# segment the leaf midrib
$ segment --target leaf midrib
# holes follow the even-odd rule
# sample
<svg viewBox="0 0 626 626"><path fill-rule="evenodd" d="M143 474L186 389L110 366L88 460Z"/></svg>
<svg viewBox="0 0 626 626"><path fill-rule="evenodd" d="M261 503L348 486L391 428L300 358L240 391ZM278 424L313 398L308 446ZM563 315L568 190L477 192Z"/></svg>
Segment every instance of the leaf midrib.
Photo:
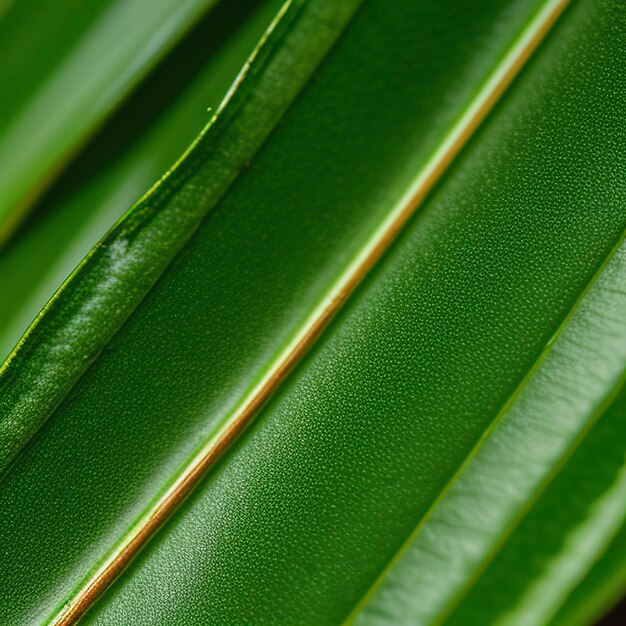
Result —
<svg viewBox="0 0 626 626"><path fill-rule="evenodd" d="M215 462L250 423L264 404L318 338L331 319L389 247L464 146L477 129L537 47L568 3L568 0L549 0L514 43L429 160L418 175L414 182L329 292L327 296L310 316L289 345L274 362L263 379L242 401L215 435L210 438L179 475L167 491L138 523L130 531L98 571L53 620L54 625L70 623L73 615L72 607L80 606L81 598L87 594L90 601L80 609L85 610L154 534L189 494Z"/></svg>

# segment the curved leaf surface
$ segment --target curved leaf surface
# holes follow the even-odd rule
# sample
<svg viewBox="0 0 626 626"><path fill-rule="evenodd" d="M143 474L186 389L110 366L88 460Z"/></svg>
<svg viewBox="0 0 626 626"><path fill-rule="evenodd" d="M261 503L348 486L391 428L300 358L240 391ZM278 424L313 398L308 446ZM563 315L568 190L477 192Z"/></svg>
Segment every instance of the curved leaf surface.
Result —
<svg viewBox="0 0 626 626"><path fill-rule="evenodd" d="M175 256L190 238L206 214L213 208L271 131L355 8L356 2L328 8L321 2L310 7L305 3L291 5L263 45L253 55L254 62L245 66L250 78L227 98L229 106L223 108L189 150L183 167L174 167L88 255L67 282L49 302L0 370L0 406L4 419L0 437L0 468L6 467L20 448L48 417L140 302ZM279 89L274 89L276 77L282 78ZM301 35L312 29L314 36L307 38ZM275 45L284 38L284 46Z"/></svg>
<svg viewBox="0 0 626 626"><path fill-rule="evenodd" d="M407 552L393 569L357 623L441 623L449 613L455 612L451 624L499 623L498 613L512 609L534 577L548 576L550 558L560 550L569 524L573 532L592 504L612 488L623 465L624 438L620 425L621 414L602 417L598 426L593 428L624 379L626 358L626 324L619 314L626 304L626 248L621 248L562 326L539 363L522 384L468 460L420 524ZM535 595L502 623L545 624L551 615L538 616L543 607ZM565 550L568 576L577 572L570 551L579 558L583 574L602 547L603 542L585 560L582 540L577 550ZM576 583L565 577L552 582L550 592L544 595L555 602ZM619 526L626 512L623 478L616 494L615 523ZM571 486L591 471L584 496ZM598 540L608 543L612 534L593 525ZM475 585L474 599L453 610ZM568 462L591 428L592 435ZM557 474L564 474L542 495ZM494 556L496 562L484 573ZM415 589L421 590L416 603ZM605 468L606 479L598 472Z"/></svg>
<svg viewBox="0 0 626 626"><path fill-rule="evenodd" d="M79 0L48 1L44 0L28 0L14 3L0 21L0 56L2 63L0 74L0 159L3 165L0 171L0 243L4 242L26 208L85 139L162 56L214 2L214 0L92 0L86 3Z"/></svg>
<svg viewBox="0 0 626 626"><path fill-rule="evenodd" d="M72 385L72 369L80 375L90 364L79 355L95 341L103 346L112 323L122 322L129 311L121 306L129 300L135 304L144 294L138 294L137 281L149 287L177 250L176 246L190 236L202 216L254 152L325 52L355 8L354 2L335 7L333 3L318 2L314 4L293 3L247 69L247 81L230 97L228 110L216 120L185 163L190 167L177 178L173 174L150 196L91 254L68 284L51 303L3 371L3 400L13 393L24 401L21 407L5 403L2 425L7 463L41 421L30 422L32 414L42 421L51 405L33 402L32 390L63 395L69 390L58 384L59 379ZM132 526L139 513L162 488L178 465L189 455L206 428L204 413L198 414L197 398L192 397L188 427L179 431L185 445L176 436L164 453L173 457L168 461L130 454L123 434L107 428L108 409L97 429L106 441L112 433L122 458L151 465L148 474L139 470L135 492L120 490L120 483L109 483L109 496L118 502L105 517L96 503L85 517L84 500L91 487L71 505L68 499L61 506L82 525L82 520L100 536L79 546L73 542L66 518L52 531L48 514L38 518L28 515L35 527L43 522L48 529L41 528L46 539L38 544L47 559L30 561L28 573L14 562L2 571L11 581L2 602L3 618L13 623L32 622L55 610L71 589ZM48 541L57 531L66 536L66 561L59 562L56 547ZM219 248L220 236L213 247L226 271L232 257ZM155 195L169 201L173 189L180 187L180 194L161 211ZM5 517L7 532L17 531L15 511ZM29 546L36 547L28 539L14 554L22 563ZM11 498L8 488L4 493L17 507L28 506L29 497ZM18 467L14 475L36 487ZM149 428L174 427L175 423L145 424ZM222 134L227 151L213 141ZM214 346L202 345L203 359ZM98 478L105 488L110 477L102 475ZM172 328L169 314L164 323L163 329ZM20 362L35 378L24 375ZM190 313L190 325L197 321L194 311ZM145 246L152 247L152 255L144 255ZM195 383L205 386L206 381L202 375ZM163 441L167 441L171 433L162 431ZM120 515L125 519L120 527L115 518ZM65 362L70 364L70 372L62 370ZM273 89L275 80L280 80L280 89ZM205 260L210 265L216 260L214 256ZM230 138L244 137L238 144ZM217 286L212 284L210 291L212 296ZM80 440L83 436L70 427ZM141 434L135 441L141 447ZM37 584L32 575L39 572ZM93 456L86 465L93 467ZM77 484L82 491L88 484ZM310 38L301 36L312 30ZM118 269L122 279L116 283ZM198 162L206 169L198 171Z"/></svg>
<svg viewBox="0 0 626 626"><path fill-rule="evenodd" d="M87 623L189 624L244 623L333 624L348 618L435 505L442 510L452 491L448 486L467 459L478 460L499 494L484 512L485 482L467 488L480 489L479 514L497 512L494 528L525 513L516 488L504 494L498 482L500 473L520 475L519 490L538 493L552 482L598 416L597 409L614 393L624 369L623 273L617 272L617 290L602 287L612 274L626 226L624 161L623 22L615 22L624 9L615 3L579 2L572 8L384 260L365 281L309 355L282 386L250 429L88 616ZM449 543L455 544L460 529L465 533L470 558L481 560L499 547L492 528L469 527L448 522L436 528ZM593 511L609 531L619 522L623 480ZM588 397L571 421L553 411L566 409L574 392ZM549 374L553 360L575 375L576 389ZM410 622L425 590L413 587L405 618ZM438 623L449 616L449 606L442 607L424 623ZM585 366L592 355L603 366L591 376ZM580 573L591 563L579 560Z"/></svg>
<svg viewBox="0 0 626 626"><path fill-rule="evenodd" d="M593 429L554 482L537 501L495 558L446 623L453 624L468 624L529 625L549 623L574 586L585 576L597 558L609 545L626 518L626 472L624 454L626 442L626 417L625 392L621 391L614 403Z"/></svg>
<svg viewBox="0 0 626 626"><path fill-rule="evenodd" d="M0 253L0 272L3 296L0 300L0 358L4 359L54 292L81 260L131 204L139 198L185 150L205 123L207 104L217 107L247 58L282 4L280 0L269 2L222 2L202 20L150 78L121 109L69 168L36 209L34 214Z"/></svg>
<svg viewBox="0 0 626 626"><path fill-rule="evenodd" d="M624 556L626 552L626 524L624 524L616 534L613 540L595 564L590 569L586 576L575 588L560 608L551 623L555 626L580 626L593 623L605 614L623 597L626 586L626 560Z"/></svg>
<svg viewBox="0 0 626 626"><path fill-rule="evenodd" d="M523 0L508 5L482 0L480 18L467 25L465 2L445 4L402 2L392 6L382 0L365 3L316 73L309 76L329 46L340 33L355 6L321 1L292 4L261 49L234 95L187 157L133 211L88 258L44 312L3 371L1 403L8 413L5 462L21 451L1 480L0 501L6 516L0 530L7 549L1 567L4 619L16 624L49 618L68 601L70 607L102 565L141 530L154 505L190 464L250 402L260 385L267 385L306 332L343 293L345 278L395 217L432 176L432 169L468 131L510 73L520 43L533 28L542 3ZM587 271L596 258L583 258Z"/></svg>

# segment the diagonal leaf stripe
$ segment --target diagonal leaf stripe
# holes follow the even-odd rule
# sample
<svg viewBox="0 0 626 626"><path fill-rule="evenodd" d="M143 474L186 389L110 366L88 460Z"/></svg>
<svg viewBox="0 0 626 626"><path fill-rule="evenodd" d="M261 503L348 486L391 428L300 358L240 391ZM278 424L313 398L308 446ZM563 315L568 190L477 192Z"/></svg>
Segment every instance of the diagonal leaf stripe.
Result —
<svg viewBox="0 0 626 626"><path fill-rule="evenodd" d="M240 405L226 424L204 446L134 530L54 620L54 624L70 624L80 616L119 574L133 557L180 504L206 472L224 453L270 395L306 352L344 301L385 251L504 91L568 3L563 0L550 0L515 42L433 156L427 163L408 191L339 280L321 307L313 313L301 332L287 348L274 367Z"/></svg>
<svg viewBox="0 0 626 626"><path fill-rule="evenodd" d="M557 610L580 580L588 574L599 554L614 544L612 540L626 516L623 493L624 448L626 440L626 395L623 387L606 412L597 422L554 481L536 502L477 582L454 611L446 623L450 626L479 620L501 624L552 623ZM502 587L503 573L512 569L517 573L516 579L507 579L505 593L494 592L495 588ZM584 623L594 623L584 611L580 617Z"/></svg>
<svg viewBox="0 0 626 626"><path fill-rule="evenodd" d="M602 553L600 559L596 561L565 601L551 622L551 626L581 626L596 621L609 611L611 607L618 603L626 586L625 582L626 576L623 554L626 537L624 523L610 543Z"/></svg>
<svg viewBox="0 0 626 626"><path fill-rule="evenodd" d="M358 5L357 0L341 4L296 2L288 3L242 72L241 76L209 125L179 162L89 254L45 307L0 369L0 410L3 420L0 436L0 471L6 468L19 450L45 421L78 379L145 296L155 282L262 143ZM208 171L212 185L203 189L203 197L186 199L187 192L207 177ZM274 73L289 77L280 90L271 89ZM300 34L311 29L322 35L313 42ZM235 140L240 133L248 137L244 144ZM169 201L175 193L177 202Z"/></svg>
<svg viewBox="0 0 626 626"><path fill-rule="evenodd" d="M626 294L622 290L626 274L626 250L622 236L522 381L420 521L415 531L377 582L382 588L355 623L388 623L442 624L475 583L506 540L558 474L621 389L626 372L626 323L614 314L626 305ZM492 471L504 453L509 461L494 478ZM489 489L477 495L476 485L489 485ZM355 617L372 596L372 591L355 612ZM420 590L420 603L413 602L415 588ZM567 393L553 394L554 385ZM552 424L545 425L546 414L551 416ZM450 534L450 524L458 529ZM535 427L525 433L529 423ZM389 581L382 582L390 572Z"/></svg>
<svg viewBox="0 0 626 626"><path fill-rule="evenodd" d="M112 623L123 615L137 615L147 594L158 606L153 613L168 623L201 623L202 616L256 623L268 615L279 623L334 623L363 589L363 582L378 575L385 554L392 556L419 519L530 370L535 372L474 459L498 448L499 433L510 436L511 415L530 400L556 359L566 365L559 389L572 380L575 392L590 393L582 413L541 429L541 412L518 436L520 443L550 436L536 452L537 460L558 471L615 392L623 369L623 322L619 316L623 296L620 271L614 272L617 247L624 233L623 184L615 154L622 154L621 133L612 142L620 106L604 95L614 92L621 67L611 43L600 45L613 30L610 4L597 9L600 14L588 36L593 3L581 3L549 40L528 72L470 145L399 241L353 296L317 345L275 395L252 426L172 520L89 615L91 623ZM185 611L186 596L159 603L154 594L178 588L181 567L193 579L195 612ZM583 354L604 363L603 353L589 347L599 338L610 348L607 367L597 379L565 353ZM519 185L540 157L548 174ZM594 159L608 139L616 153L596 165ZM598 107L576 108L580 89ZM469 312L483 317L481 329L467 328ZM568 409L570 398L556 398L546 408ZM593 50L581 72L579 52L583 36L585 51ZM580 344L577 329L589 325L589 343ZM529 446L508 453L525 464ZM504 370L498 386L486 381L485 368L493 376ZM593 310L604 311L603 300L612 304L605 317L594 316ZM522 488L536 489L535 469ZM595 184L606 187L607 198L598 198ZM594 63L605 69L598 84ZM515 462L509 471L525 470ZM475 203L463 205L468 194Z"/></svg>

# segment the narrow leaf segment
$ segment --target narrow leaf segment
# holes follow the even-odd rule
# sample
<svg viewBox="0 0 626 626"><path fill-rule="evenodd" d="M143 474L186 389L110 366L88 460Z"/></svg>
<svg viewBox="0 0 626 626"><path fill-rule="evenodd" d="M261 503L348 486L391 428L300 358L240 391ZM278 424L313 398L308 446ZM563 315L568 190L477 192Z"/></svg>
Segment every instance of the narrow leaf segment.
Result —
<svg viewBox="0 0 626 626"><path fill-rule="evenodd" d="M455 157L503 93L567 5L567 0L555 0L547 3L514 44L433 156L409 190L348 269L340 278L324 303L312 314L300 333L286 349L274 366L252 392L242 402L229 421L214 435L191 461L185 470L97 572L63 609L52 623L59 626L70 624L80 617L124 568L186 497L207 471L242 432L266 400L306 352L349 295L387 249Z"/></svg>
<svg viewBox="0 0 626 626"><path fill-rule="evenodd" d="M3 417L0 429L0 471L6 468L15 455L40 427L136 307L264 141L357 8L359 0L338 3L324 0L309 2L299 0L286 4L263 40L243 69L239 79L206 129L176 165L113 229L90 253L44 308L0 370L0 413ZM190 192L200 189L200 194Z"/></svg>

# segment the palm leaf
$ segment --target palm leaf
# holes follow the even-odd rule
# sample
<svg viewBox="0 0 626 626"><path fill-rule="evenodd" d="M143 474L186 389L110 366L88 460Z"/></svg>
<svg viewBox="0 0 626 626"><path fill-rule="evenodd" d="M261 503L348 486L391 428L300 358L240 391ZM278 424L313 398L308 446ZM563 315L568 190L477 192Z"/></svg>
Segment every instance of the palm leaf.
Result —
<svg viewBox="0 0 626 626"><path fill-rule="evenodd" d="M98 0L86 4L75 0L64 0L52 3L41 0L28 0L11 5L0 21L0 56L2 60L0 114L0 155L3 165L0 175L0 242L4 241L27 207L68 157L123 98L126 93L215 0L160 1L156 3L145 0L116 1Z"/></svg>
<svg viewBox="0 0 626 626"><path fill-rule="evenodd" d="M0 610L3 622L129 624L283 623L542 624L567 612L625 520L623 379L626 354L624 212L624 8L614 1L580 0L564 11L565 2L479 0L468 20L467 3L304 0L285 5L211 123L171 171L95 247L41 313L4 366L0 379L2 431Z"/></svg>
<svg viewBox="0 0 626 626"><path fill-rule="evenodd" d="M243 64L282 3L275 1L262 4L249 1L238 6L221 4L198 23L184 41L137 91L65 173L39 205L34 215L0 253L0 271L5 298L0 301L0 352L4 359L56 289L109 228L147 188L160 178L163 172L185 149L205 123L207 103L216 109ZM243 7L247 10L243 18L239 15ZM144 110L148 101L150 108L149 114Z"/></svg>

